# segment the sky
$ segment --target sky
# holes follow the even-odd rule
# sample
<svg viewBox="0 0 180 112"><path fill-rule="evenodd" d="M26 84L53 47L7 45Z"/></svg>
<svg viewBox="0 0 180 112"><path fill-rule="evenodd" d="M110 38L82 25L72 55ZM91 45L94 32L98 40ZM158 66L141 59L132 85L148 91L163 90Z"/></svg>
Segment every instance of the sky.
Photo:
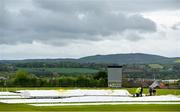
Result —
<svg viewBox="0 0 180 112"><path fill-rule="evenodd" d="M180 0L0 0L0 60L19 59L51 58L78 58L86 56L99 54L103 55L108 54L133 53L142 53L155 54L170 57L180 57Z"/></svg>

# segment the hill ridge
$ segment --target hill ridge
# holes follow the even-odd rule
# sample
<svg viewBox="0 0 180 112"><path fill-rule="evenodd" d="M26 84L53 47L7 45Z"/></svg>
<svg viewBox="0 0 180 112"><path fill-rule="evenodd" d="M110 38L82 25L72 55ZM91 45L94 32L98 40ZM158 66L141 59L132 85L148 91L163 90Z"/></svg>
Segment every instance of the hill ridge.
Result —
<svg viewBox="0 0 180 112"><path fill-rule="evenodd" d="M154 63L173 63L176 61L174 60L180 59L180 57L177 57L173 58L157 55L153 54L137 53L125 53L121 54L109 54L103 55L99 54L90 56L86 56L81 58L76 59L74 58L64 58L48 59L49 58L43 59L33 59L15 60L0 60L0 62L30 62L34 61L39 62L59 62L63 61L70 62L89 63L108 63L125 64L131 64L135 63L139 64Z"/></svg>

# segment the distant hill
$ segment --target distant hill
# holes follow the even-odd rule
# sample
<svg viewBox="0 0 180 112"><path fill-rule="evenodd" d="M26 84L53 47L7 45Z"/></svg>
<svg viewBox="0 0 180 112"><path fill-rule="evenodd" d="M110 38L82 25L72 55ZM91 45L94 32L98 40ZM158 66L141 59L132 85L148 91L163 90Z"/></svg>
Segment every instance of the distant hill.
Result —
<svg viewBox="0 0 180 112"><path fill-rule="evenodd" d="M0 62L52 62L50 63L57 62L63 62L63 61L67 62L71 62L88 63L108 63L125 64L139 64L156 63L175 63L176 60L180 59L180 57L172 58L156 55L149 54L137 53L131 53L127 54L117 54L101 55L97 55L84 57L77 59L34 59L18 60L5 60L7 61L0 60Z"/></svg>
<svg viewBox="0 0 180 112"><path fill-rule="evenodd" d="M84 62L101 63L113 63L124 64L141 63L172 63L178 58L170 58L162 56L149 54L137 53L131 53L127 54L117 54L103 55L99 55L84 57L79 59L80 62Z"/></svg>

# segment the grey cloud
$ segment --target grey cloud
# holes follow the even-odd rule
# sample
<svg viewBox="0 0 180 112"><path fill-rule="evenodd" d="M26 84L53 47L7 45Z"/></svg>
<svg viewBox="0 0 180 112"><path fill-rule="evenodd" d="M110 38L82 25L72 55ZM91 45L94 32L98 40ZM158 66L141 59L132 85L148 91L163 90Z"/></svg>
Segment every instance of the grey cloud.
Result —
<svg viewBox="0 0 180 112"><path fill-rule="evenodd" d="M39 7L49 10L65 13L84 12L82 13L87 12L93 12L97 13L99 12L101 13L105 11L105 12L111 8L109 2L106 0L102 1L100 0L94 1L96 0L86 0L88 1L80 0L34 0L34 4L38 7Z"/></svg>
<svg viewBox="0 0 180 112"><path fill-rule="evenodd" d="M9 14L5 7L5 2L3 0L1 1L0 2L0 28L3 28L8 27L9 20L10 18L9 19Z"/></svg>
<svg viewBox="0 0 180 112"><path fill-rule="evenodd" d="M9 44L22 42L23 43L31 43L34 41L39 41L48 44L65 45L69 42L66 40L77 40L75 39L89 40L93 41L98 40L105 39L112 35L117 34L122 34L124 31L129 30L146 33L147 32L156 32L156 24L152 21L142 16L137 14L129 16L123 13L115 13L110 10L113 4L107 4L110 2L108 1L101 4L102 1L96 1L98 2L92 1L93 2L88 1L86 5L84 1L75 2L71 1L65 2L67 1L51 0L36 0L39 2L34 2L34 5L36 5L36 10L31 10L31 8L26 9L22 9L18 14L10 13L8 18L12 18L8 21L9 27L5 29L6 25L5 25L0 29L0 33L5 32L2 34L0 34L0 44ZM4 11L2 14L3 22L8 17L3 14L5 12L8 13L7 9L3 8ZM126 38L129 40L134 41L132 38ZM79 15L84 15L81 19ZM140 37L136 39L141 39Z"/></svg>
<svg viewBox="0 0 180 112"><path fill-rule="evenodd" d="M124 38L129 40L132 41L138 41L144 38L143 35L142 37L140 33L128 30L129 31L124 32L123 35Z"/></svg>
<svg viewBox="0 0 180 112"><path fill-rule="evenodd" d="M97 15L93 13L89 14L86 14L84 18L79 20L78 15L74 14L58 14L50 13L43 15L39 15L34 12L29 12L32 14L28 14L32 16L27 16L26 19L28 21L24 21L27 23L30 21L29 27L32 27L35 31L44 32L44 31L49 32L56 31L64 33L82 34L93 35L104 35L104 36L113 34L114 33L119 33L127 29L131 29L145 31L149 32L154 31L156 30L156 26L154 22L141 16L142 15L137 15L127 16L123 14L119 14L117 15L110 13L104 13L101 15ZM26 14L28 13L27 11Z"/></svg>
<svg viewBox="0 0 180 112"><path fill-rule="evenodd" d="M121 11L132 12L147 11L162 10L166 9L167 10L176 9L180 9L180 1L178 0L85 0L87 1L83 0L34 0L35 4L40 7L51 10L55 11L64 12L72 12L76 11L80 12L82 11L84 12L89 11L87 12L92 11L101 12L105 10L106 11Z"/></svg>
<svg viewBox="0 0 180 112"><path fill-rule="evenodd" d="M179 30L180 28L180 22L177 23L172 26L173 31L174 30Z"/></svg>

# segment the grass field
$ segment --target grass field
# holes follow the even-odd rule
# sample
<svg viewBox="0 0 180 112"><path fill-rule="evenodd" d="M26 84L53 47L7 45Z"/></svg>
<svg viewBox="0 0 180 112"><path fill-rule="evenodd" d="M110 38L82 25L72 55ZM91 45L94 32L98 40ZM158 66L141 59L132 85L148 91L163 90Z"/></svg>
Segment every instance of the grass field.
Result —
<svg viewBox="0 0 180 112"><path fill-rule="evenodd" d="M25 90L54 90L69 89L117 89L115 88L77 88L73 87L75 88L70 87L64 88L66 87L61 88L63 87L16 87L18 88L14 87L8 87L7 89L5 88L0 88L0 91L8 91L6 90L10 91ZM176 95L180 95L180 89L157 89L157 95L166 95L171 94ZM134 94L136 88L121 88L124 89L128 90L131 94ZM144 92L142 93L147 94L148 94L148 88L144 88Z"/></svg>
<svg viewBox="0 0 180 112"><path fill-rule="evenodd" d="M178 111L176 112L180 111L180 105L176 104L170 105L165 104L167 105L145 105L141 104L137 105L100 105L94 106L96 105L90 106L92 105L86 106L62 106L44 107L36 107L24 104L6 104L0 103L0 111L136 111L140 112L145 111L154 111L152 112L157 111L161 112L164 111L171 111L169 112Z"/></svg>
<svg viewBox="0 0 180 112"><path fill-rule="evenodd" d="M37 71L44 70L51 72L64 73L66 74L71 73L82 73L80 74L87 73L96 73L99 71L95 69L85 68L17 68L20 70L25 70L31 72Z"/></svg>
<svg viewBox="0 0 180 112"><path fill-rule="evenodd" d="M157 91L157 95L166 95L171 94L176 95L180 95L180 89L156 89ZM124 88L127 89L132 95L134 93L136 88ZM144 94L148 94L148 88L145 88L143 91Z"/></svg>

